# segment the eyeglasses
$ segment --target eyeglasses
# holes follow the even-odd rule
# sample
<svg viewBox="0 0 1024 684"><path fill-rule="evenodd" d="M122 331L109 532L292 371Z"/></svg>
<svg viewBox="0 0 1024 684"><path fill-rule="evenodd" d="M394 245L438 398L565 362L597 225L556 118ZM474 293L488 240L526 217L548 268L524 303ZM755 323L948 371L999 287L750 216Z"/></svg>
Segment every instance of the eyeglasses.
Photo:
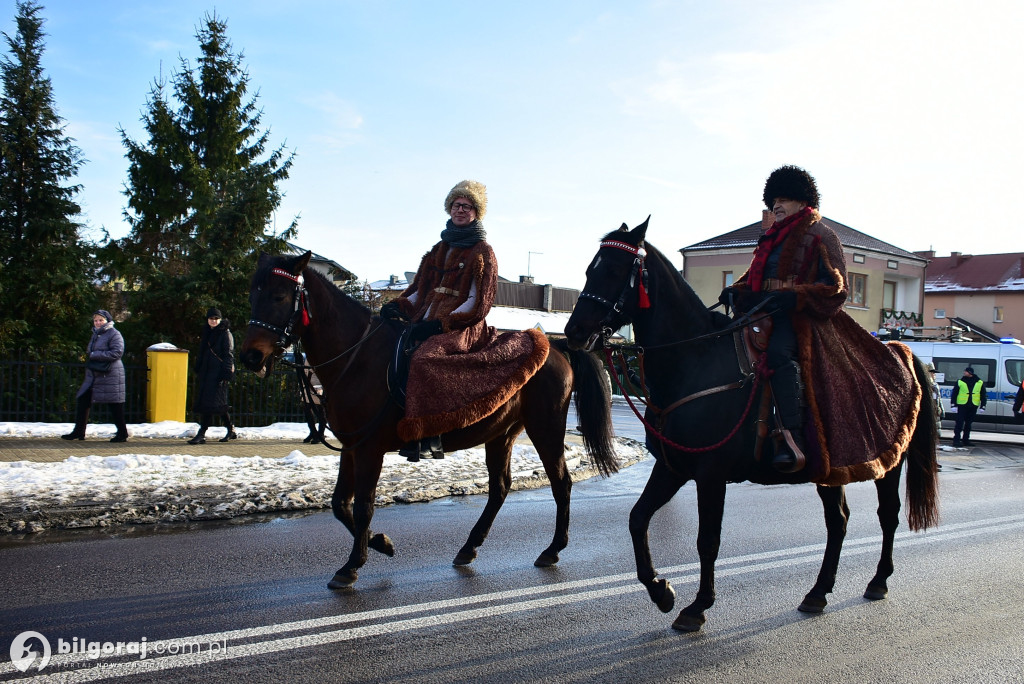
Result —
<svg viewBox="0 0 1024 684"><path fill-rule="evenodd" d="M465 211L467 212L474 209L474 207L472 204L462 203L454 203L452 206L452 211Z"/></svg>

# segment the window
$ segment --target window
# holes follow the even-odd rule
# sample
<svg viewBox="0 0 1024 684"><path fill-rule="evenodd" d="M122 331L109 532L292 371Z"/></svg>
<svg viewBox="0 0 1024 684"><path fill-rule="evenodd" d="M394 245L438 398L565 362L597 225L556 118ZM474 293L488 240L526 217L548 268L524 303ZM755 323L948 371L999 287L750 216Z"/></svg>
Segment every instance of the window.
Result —
<svg viewBox="0 0 1024 684"><path fill-rule="evenodd" d="M946 313L945 309L934 309L934 318L938 319L942 319L946 318Z"/></svg>
<svg viewBox="0 0 1024 684"><path fill-rule="evenodd" d="M854 253L853 256L853 262L859 264L865 263L865 254L858 254Z"/></svg>
<svg viewBox="0 0 1024 684"><path fill-rule="evenodd" d="M728 287L732 285L734 281L734 276L733 271L724 271L723 273L722 284L723 288Z"/></svg>
<svg viewBox="0 0 1024 684"><path fill-rule="evenodd" d="M1003 323L1003 306L996 306L993 310L993 322L998 323Z"/></svg>
<svg viewBox="0 0 1024 684"><path fill-rule="evenodd" d="M994 388L996 375L996 361L991 359L951 358L941 358L935 357L932 361L936 368L937 373L944 373L944 378L941 385L948 386L955 385L963 376L964 369L969 366L973 367L975 374L984 382L984 386L988 388ZM1007 373L1012 372L1008 366Z"/></svg>
<svg viewBox="0 0 1024 684"><path fill-rule="evenodd" d="M891 281L883 281L883 292L882 309L895 310L896 288L896 283Z"/></svg>
<svg viewBox="0 0 1024 684"><path fill-rule="evenodd" d="M867 275L851 273L849 275L851 285L850 300L850 304L854 306L866 307Z"/></svg>
<svg viewBox="0 0 1024 684"><path fill-rule="evenodd" d="M898 270L898 261L894 260L888 260L887 263L887 268L893 270Z"/></svg>
<svg viewBox="0 0 1024 684"><path fill-rule="evenodd" d="M1006 376L1011 385L1015 387L1020 387L1023 380L1024 382L1024 360L1018 359L1008 359L1005 363Z"/></svg>

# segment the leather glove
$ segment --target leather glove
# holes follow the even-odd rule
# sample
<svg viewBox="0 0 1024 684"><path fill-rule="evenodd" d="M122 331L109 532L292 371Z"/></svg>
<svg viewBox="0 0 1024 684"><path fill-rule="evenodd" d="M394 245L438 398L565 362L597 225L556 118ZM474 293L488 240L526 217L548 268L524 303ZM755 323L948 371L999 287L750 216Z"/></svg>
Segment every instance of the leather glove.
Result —
<svg viewBox="0 0 1024 684"><path fill-rule="evenodd" d="M781 310L792 310L796 308L797 304L797 293L792 290L779 290L771 294L772 300L768 306L771 307L776 307Z"/></svg>
<svg viewBox="0 0 1024 684"><path fill-rule="evenodd" d="M380 316L382 320L408 321L408 316L405 314L396 300L392 300L384 304L380 310Z"/></svg>
<svg viewBox="0 0 1024 684"><path fill-rule="evenodd" d="M411 329L408 338L410 342L422 341L432 336L444 332L441 320L431 320L415 324Z"/></svg>
<svg viewBox="0 0 1024 684"><path fill-rule="evenodd" d="M719 296L718 301L720 303L728 309L735 308L735 304L738 299L738 293L737 289L731 286L729 286L724 288Z"/></svg>

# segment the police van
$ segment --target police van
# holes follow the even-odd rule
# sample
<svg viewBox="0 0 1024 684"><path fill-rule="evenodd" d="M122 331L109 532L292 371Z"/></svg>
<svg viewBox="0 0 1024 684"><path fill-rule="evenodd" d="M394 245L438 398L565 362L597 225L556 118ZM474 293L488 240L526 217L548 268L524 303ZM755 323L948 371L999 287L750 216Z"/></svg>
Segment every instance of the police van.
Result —
<svg viewBox="0 0 1024 684"><path fill-rule="evenodd" d="M1024 419L1016 419L1012 411L1015 398L1024 376L1024 347L1015 341L1003 343L947 342L910 341L902 340L925 364L932 363L936 369L935 378L938 385L945 414L943 427L952 429L956 416L950 409L950 401L957 382L963 375L964 369L970 366L985 385L987 407L985 412L979 412L973 423L972 430L981 431L1024 433Z"/></svg>

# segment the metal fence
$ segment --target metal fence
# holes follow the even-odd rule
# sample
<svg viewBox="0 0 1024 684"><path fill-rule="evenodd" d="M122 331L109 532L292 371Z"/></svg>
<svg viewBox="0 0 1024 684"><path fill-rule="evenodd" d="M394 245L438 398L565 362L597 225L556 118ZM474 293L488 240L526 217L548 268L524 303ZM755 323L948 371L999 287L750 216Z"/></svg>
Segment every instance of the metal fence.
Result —
<svg viewBox="0 0 1024 684"><path fill-rule="evenodd" d="M62 361L36 361L18 357L11 359L0 359L0 422L48 422L73 423L75 418L76 393L84 378L86 366L82 360ZM279 368L262 380L249 372L237 372L230 385L228 395L235 425L241 427L266 425L276 422L304 422L296 374L289 368ZM146 422L147 366L127 355L123 360L126 376L126 419L129 424ZM95 404L90 422L112 422L107 405ZM199 420L191 412L193 384L190 379L186 404L186 419Z"/></svg>

